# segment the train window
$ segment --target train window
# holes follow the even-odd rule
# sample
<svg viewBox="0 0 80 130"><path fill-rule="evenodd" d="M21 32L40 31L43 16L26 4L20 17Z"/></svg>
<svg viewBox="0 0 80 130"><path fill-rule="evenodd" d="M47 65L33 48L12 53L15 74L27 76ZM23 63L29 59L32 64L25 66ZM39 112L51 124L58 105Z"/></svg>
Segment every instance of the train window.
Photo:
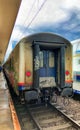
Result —
<svg viewBox="0 0 80 130"><path fill-rule="evenodd" d="M40 63L40 67L43 67L43 52L41 50L39 53Z"/></svg>
<svg viewBox="0 0 80 130"><path fill-rule="evenodd" d="M54 67L54 53L53 52L49 52L49 67Z"/></svg>

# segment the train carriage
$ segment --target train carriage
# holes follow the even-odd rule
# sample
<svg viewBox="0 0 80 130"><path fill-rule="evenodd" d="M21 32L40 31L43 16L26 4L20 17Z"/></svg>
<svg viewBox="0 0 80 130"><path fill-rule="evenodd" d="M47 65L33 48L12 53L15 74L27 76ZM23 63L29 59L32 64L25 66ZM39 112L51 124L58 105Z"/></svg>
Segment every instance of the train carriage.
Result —
<svg viewBox="0 0 80 130"><path fill-rule="evenodd" d="M8 76L9 79L15 92L19 95L21 100L23 101L25 100L28 102L35 99L39 100L50 100L50 99L54 92L55 90L57 93L61 93L63 95L71 95L72 93L72 46L70 42L66 39L58 35L49 33L38 33L27 37L23 38L17 45L12 52L8 60L4 65L5 71Z"/></svg>
<svg viewBox="0 0 80 130"><path fill-rule="evenodd" d="M80 39L79 39L72 41L73 49L73 88L74 94L76 94L80 95Z"/></svg>

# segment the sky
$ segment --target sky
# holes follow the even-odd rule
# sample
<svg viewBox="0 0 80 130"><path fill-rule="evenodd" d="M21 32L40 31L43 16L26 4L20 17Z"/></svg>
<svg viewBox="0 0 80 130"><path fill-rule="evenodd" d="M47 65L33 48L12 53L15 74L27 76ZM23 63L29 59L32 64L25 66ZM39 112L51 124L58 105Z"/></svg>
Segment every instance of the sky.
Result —
<svg viewBox="0 0 80 130"><path fill-rule="evenodd" d="M67 39L70 41L73 41L77 39L80 39L80 0L22 0L22 1L18 14L17 19L16 19L12 34L10 39L8 48L6 53L5 60L6 60L9 55L18 42L24 37L35 33L44 32L49 32L58 34Z"/></svg>

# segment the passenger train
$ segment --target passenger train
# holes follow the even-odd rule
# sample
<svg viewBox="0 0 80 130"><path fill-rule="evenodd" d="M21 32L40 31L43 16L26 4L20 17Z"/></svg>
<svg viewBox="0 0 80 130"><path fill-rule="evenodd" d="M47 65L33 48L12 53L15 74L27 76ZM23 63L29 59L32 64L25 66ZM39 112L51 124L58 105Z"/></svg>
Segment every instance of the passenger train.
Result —
<svg viewBox="0 0 80 130"><path fill-rule="evenodd" d="M80 94L80 39L72 41L73 49L73 88L74 94Z"/></svg>
<svg viewBox="0 0 80 130"><path fill-rule="evenodd" d="M7 76L14 91L19 97L20 99L20 101L24 101L29 102L33 100L44 102L47 100L49 102L54 93L61 94L64 96L68 95L68 96L72 94L73 87L72 76L72 44L66 39L59 35L50 33L37 33L32 35L31 35L24 38L20 40L20 41L16 46L10 55L8 59L4 64L4 68L6 76Z"/></svg>

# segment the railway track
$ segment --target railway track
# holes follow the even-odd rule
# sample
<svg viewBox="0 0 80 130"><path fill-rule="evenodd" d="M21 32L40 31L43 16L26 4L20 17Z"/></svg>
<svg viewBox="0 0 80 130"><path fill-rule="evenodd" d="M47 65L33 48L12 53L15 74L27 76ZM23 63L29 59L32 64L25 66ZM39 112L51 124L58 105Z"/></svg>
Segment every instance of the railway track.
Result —
<svg viewBox="0 0 80 130"><path fill-rule="evenodd" d="M64 115L64 110L60 109L60 107L58 105L54 104L46 104L48 105L43 104L27 105L21 104L19 101L15 100L18 102L15 102L15 107L19 120L21 127L22 130L79 130L80 128L80 126L76 124L76 121L75 124L73 120L71 120L71 117L67 117L65 113Z"/></svg>
<svg viewBox="0 0 80 130"><path fill-rule="evenodd" d="M26 109L25 105L19 103L15 105L15 107L18 117L20 123L21 129L22 130L37 130L37 128L34 122L33 123L33 119L29 116L31 115L29 114L27 109Z"/></svg>
<svg viewBox="0 0 80 130"><path fill-rule="evenodd" d="M47 105L40 105L40 106L38 105L28 106L28 110L30 114L34 121L35 121L36 125L38 125L38 129L41 130L76 130L80 129L80 127L75 124L73 124L75 123L70 120L72 119L66 118L66 115L62 114L64 113L59 110L54 108L56 107L50 104L49 105L45 106Z"/></svg>
<svg viewBox="0 0 80 130"><path fill-rule="evenodd" d="M34 104L32 105L28 104L27 106L27 103L23 104L20 103L19 98L14 94L16 93L11 92L11 95L14 105L19 121L20 122L21 130L80 130L80 124L79 120L77 121L75 121L72 114L67 113L66 109L63 109L62 106L60 106L57 102L55 103L51 102L50 104Z"/></svg>
<svg viewBox="0 0 80 130"><path fill-rule="evenodd" d="M68 118L74 125L75 126L79 129L80 129L80 101L73 100L72 98L66 98L68 97L64 98L60 96L57 96L57 100L54 100L57 102L52 101L54 102L51 102L51 104L54 108L55 106L55 110L56 109L65 116L67 117L65 118Z"/></svg>

